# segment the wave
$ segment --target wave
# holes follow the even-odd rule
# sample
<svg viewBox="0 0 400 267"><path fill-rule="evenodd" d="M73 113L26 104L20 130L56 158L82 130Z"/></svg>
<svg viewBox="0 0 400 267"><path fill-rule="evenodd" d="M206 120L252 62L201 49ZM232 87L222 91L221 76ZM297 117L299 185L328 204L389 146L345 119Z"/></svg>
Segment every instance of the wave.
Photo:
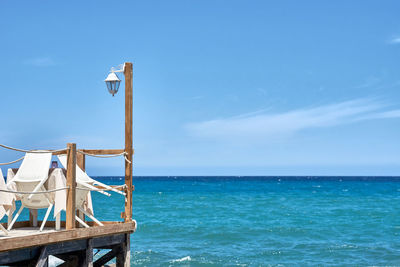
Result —
<svg viewBox="0 0 400 267"><path fill-rule="evenodd" d="M188 256L178 259L172 260L171 263L178 262L191 261L192 260L190 256Z"/></svg>

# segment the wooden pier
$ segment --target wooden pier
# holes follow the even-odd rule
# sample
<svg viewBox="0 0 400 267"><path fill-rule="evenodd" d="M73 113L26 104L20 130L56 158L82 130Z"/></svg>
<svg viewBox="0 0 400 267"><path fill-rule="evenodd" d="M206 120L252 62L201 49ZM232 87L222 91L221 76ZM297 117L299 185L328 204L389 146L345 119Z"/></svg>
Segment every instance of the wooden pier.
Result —
<svg viewBox="0 0 400 267"><path fill-rule="evenodd" d="M132 63L125 63L123 70L125 77L125 149L77 149L76 144L72 143L67 144L67 148L60 151L54 151L53 155L67 154L66 177L67 190L66 205L66 220L61 222L61 230L56 230L56 221L47 221L44 229L41 233L36 225L42 223L37 221L37 210L30 210L30 221L17 221L7 235L0 235L0 266L49 266L49 256L53 256L65 261L60 266L104 266L110 261L115 259L115 266L130 266L130 234L136 230L136 221L132 219L132 193L134 189L132 182L132 165L133 157L132 126L133 104ZM85 171L85 155L103 156L121 154L125 157L125 185L123 189L125 196L124 211L116 215L117 221L101 222L103 226L98 225L91 221L85 221L85 216L77 210L75 201L77 188L76 177L76 165ZM93 250L110 250L94 261ZM84 229L76 220L76 216L87 224ZM6 223L1 224L6 227Z"/></svg>
<svg viewBox="0 0 400 267"><path fill-rule="evenodd" d="M75 207L76 179L76 164L83 170L85 170L85 155L77 152L75 144L68 144L68 148L64 151L53 153L58 154L67 153L68 161L68 166L66 171L67 184L69 188L67 192L66 220L61 222L61 230L55 231L55 221L47 221L43 231L39 232L38 228L33 225L41 225L40 221L34 222L36 218L30 210L30 221L20 221L16 222L13 229L6 235L0 236L0 265L13 266L48 266L48 256L54 256L64 261L61 266L103 266L115 257L117 266L130 266L130 234L136 230L136 221L132 220L131 215L126 213L126 207L132 209L131 203L127 201L127 196L132 194L134 189L131 178L125 180L125 184L124 191L126 195L125 202L125 211L115 215L121 215L123 221L102 221L103 226L97 226L94 222L88 221L84 222L91 227L82 229L74 217L78 212ZM97 155L105 155L119 153L124 150L81 150L82 152ZM93 262L93 249L105 249L110 251ZM6 228L7 224L2 224ZM85 220L84 215L81 219Z"/></svg>
<svg viewBox="0 0 400 267"><path fill-rule="evenodd" d="M0 238L0 265L15 266L48 266L48 257L52 255L66 262L59 266L103 266L115 257L117 266L130 266L130 234L134 232L136 228L136 221L119 223L115 222L102 222L105 226L93 226L89 228L79 228L68 230L54 231L54 222L49 222L43 232L39 233L37 228L29 227L29 221L19 222L19 227L14 230L10 231L9 236ZM93 249L109 249L110 251L93 262Z"/></svg>

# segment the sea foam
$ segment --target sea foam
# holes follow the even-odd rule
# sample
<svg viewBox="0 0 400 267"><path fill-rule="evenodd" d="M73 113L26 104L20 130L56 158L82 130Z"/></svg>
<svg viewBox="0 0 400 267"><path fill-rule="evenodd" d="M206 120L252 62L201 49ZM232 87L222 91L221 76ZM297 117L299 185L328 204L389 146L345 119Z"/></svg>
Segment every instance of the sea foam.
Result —
<svg viewBox="0 0 400 267"><path fill-rule="evenodd" d="M171 263L178 262L191 261L191 257L189 256L184 257L179 259L172 260Z"/></svg>

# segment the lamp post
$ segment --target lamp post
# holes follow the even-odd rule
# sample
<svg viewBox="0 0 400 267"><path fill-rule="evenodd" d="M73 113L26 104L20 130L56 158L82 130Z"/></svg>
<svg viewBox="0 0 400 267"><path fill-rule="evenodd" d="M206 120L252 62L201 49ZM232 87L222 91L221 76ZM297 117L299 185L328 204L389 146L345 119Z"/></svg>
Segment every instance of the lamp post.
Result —
<svg viewBox="0 0 400 267"><path fill-rule="evenodd" d="M105 81L109 92L110 93L111 93L113 97L118 91L120 83L120 79L119 78L115 73L113 69L112 69L107 77Z"/></svg>
<svg viewBox="0 0 400 267"><path fill-rule="evenodd" d="M132 63L127 62L122 65L120 65L118 69L112 68L111 69L109 74L105 81L109 92L114 96L118 91L121 80L119 78L116 73L123 73L125 78L125 150L127 159L125 162L125 183L127 190L126 195L125 210L124 219L126 223L132 221L132 190L133 192L132 177L133 141L133 127L132 123L133 109L133 70Z"/></svg>

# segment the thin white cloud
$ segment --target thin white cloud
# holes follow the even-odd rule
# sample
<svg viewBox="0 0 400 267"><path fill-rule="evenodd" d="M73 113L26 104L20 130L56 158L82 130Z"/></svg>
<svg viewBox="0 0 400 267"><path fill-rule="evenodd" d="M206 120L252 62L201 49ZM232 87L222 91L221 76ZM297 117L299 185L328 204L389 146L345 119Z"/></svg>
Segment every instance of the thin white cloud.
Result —
<svg viewBox="0 0 400 267"><path fill-rule="evenodd" d="M330 127L365 120L389 118L400 118L400 110L384 110L387 106L381 103L371 99L355 99L357 100L348 101L315 107L292 110L286 112L273 114L264 112L244 115L227 118L191 123L184 126L193 135L200 137L215 138L224 140L228 140L232 139L237 140L258 140L273 137L279 137L291 135L302 130L313 128Z"/></svg>
<svg viewBox="0 0 400 267"><path fill-rule="evenodd" d="M36 58L28 59L24 61L24 64L33 66L38 67L42 67L53 66L55 65L55 61L52 58L48 57L38 57Z"/></svg>
<svg viewBox="0 0 400 267"><path fill-rule="evenodd" d="M363 120L370 119L377 119L394 118L400 118L400 110L396 109L398 110L394 110L382 112L377 113L368 115L367 116L363 118Z"/></svg>
<svg viewBox="0 0 400 267"><path fill-rule="evenodd" d="M400 37L395 37L391 39L389 41L390 44L400 44Z"/></svg>

